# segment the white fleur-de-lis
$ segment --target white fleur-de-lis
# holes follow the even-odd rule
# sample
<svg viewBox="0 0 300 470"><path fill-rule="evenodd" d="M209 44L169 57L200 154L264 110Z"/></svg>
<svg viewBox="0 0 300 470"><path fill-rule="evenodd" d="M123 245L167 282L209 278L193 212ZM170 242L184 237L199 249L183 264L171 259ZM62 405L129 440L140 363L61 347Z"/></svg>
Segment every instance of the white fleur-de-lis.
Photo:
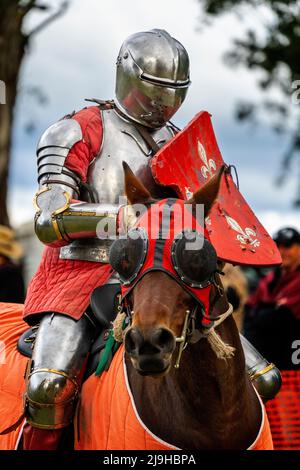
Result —
<svg viewBox="0 0 300 470"><path fill-rule="evenodd" d="M207 179L209 174L211 178L216 170L216 164L214 160L212 158L208 159L206 153L204 146L203 146L199 140L198 141L198 152L200 157L204 164L205 165L201 167L201 172L204 178Z"/></svg>
<svg viewBox="0 0 300 470"><path fill-rule="evenodd" d="M252 229L248 227L247 227L243 230L236 220L226 215L226 219L230 227L235 230L238 234L236 237L239 242L244 245L249 244L253 247L259 247L260 245L260 241L256 238L257 236L256 232Z"/></svg>

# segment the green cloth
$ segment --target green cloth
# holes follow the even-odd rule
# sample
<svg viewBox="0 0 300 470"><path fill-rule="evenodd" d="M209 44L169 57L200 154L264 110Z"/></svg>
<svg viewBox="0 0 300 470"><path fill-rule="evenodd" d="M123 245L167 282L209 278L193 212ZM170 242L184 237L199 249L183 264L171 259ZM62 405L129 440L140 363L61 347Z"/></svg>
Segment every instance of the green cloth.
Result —
<svg viewBox="0 0 300 470"><path fill-rule="evenodd" d="M110 330L109 336L108 336L103 353L100 358L95 374L96 376L100 376L102 373L106 368L109 360L117 350L121 344L115 340L113 330Z"/></svg>

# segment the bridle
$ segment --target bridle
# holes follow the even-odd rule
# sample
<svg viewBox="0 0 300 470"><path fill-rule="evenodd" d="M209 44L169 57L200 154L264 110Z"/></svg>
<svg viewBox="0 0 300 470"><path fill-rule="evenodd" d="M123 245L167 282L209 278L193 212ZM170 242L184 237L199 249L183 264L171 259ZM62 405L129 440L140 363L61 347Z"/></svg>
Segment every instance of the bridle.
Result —
<svg viewBox="0 0 300 470"><path fill-rule="evenodd" d="M227 301L219 277L217 254L209 240L208 232L195 219L181 231L176 230L173 215L173 219L164 219L164 209L170 210L177 203L182 211L186 210L184 201L175 199L165 199L156 203L162 211L162 216L156 228L157 237L148 238L148 210L139 220L137 226L129 231L125 239L119 239L114 242L110 251L110 264L118 273L121 281L122 295L120 304L126 316L126 327L130 327L134 313L131 307L130 294L134 287L146 273L160 271L165 273L181 286L195 301L192 309L186 311L181 334L175 340L179 345L179 349L175 367L179 368L182 353L189 343L196 343L202 339L208 337L216 325L221 323L233 311ZM221 314L214 315L213 311L219 302L224 304L224 297L226 302ZM192 248L185 243L192 240L195 244ZM164 238L160 235L164 233L168 235Z"/></svg>
<svg viewBox="0 0 300 470"><path fill-rule="evenodd" d="M218 320L215 321L213 326L208 329L204 331L195 328L195 311L197 307L192 311L192 313L188 310L186 311L186 315L182 331L181 336L175 338L176 343L179 343L179 348L176 362L174 367L177 369L179 368L182 354L185 349L189 343L194 344L198 342L202 339L207 338L212 328L219 326L226 318L232 314L233 308L231 304L228 304L228 309L223 313L219 316Z"/></svg>
<svg viewBox="0 0 300 470"><path fill-rule="evenodd" d="M195 302L192 310L187 309L186 312L185 317L180 336L175 337L175 341L179 346L177 356L174 367L179 370L182 355L188 344L195 344L203 339L207 339L212 329L216 328L218 326L230 316L233 312L233 308L226 298L227 308L224 312L213 318L213 320L208 327L197 328L197 320L199 317L198 311L201 307L203 316L203 308L199 303ZM119 310L125 313L126 317L125 326L124 325L125 330L131 326L134 313L132 309L128 298L120 296L119 301ZM212 310L220 300L224 298L224 290L215 278L213 282L217 293L211 306Z"/></svg>

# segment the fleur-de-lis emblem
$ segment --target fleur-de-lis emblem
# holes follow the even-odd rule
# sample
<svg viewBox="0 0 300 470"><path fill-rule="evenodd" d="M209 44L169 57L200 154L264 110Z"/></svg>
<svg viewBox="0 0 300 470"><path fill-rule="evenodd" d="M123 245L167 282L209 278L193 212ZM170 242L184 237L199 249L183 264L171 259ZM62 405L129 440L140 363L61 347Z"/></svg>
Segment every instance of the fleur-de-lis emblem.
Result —
<svg viewBox="0 0 300 470"><path fill-rule="evenodd" d="M257 236L256 232L252 229L248 227L247 227L243 230L236 220L226 215L226 219L230 227L235 230L238 234L236 237L239 242L244 245L249 244L253 247L259 247L260 245L260 241L256 238Z"/></svg>
<svg viewBox="0 0 300 470"><path fill-rule="evenodd" d="M216 164L214 160L212 158L208 159L206 153L204 146L203 146L199 140L198 141L198 152L201 159L204 164L205 165L201 167L201 172L204 178L207 179L209 174L211 178L216 170Z"/></svg>

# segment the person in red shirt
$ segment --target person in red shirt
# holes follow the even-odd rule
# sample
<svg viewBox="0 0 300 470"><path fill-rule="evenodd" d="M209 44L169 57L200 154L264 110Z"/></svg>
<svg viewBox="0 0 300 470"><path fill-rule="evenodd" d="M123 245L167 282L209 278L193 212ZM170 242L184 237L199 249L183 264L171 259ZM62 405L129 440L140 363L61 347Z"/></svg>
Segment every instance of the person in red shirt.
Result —
<svg viewBox="0 0 300 470"><path fill-rule="evenodd" d="M260 281L256 290L249 299L246 306L244 326L244 333L247 339L270 361L275 363L279 369L298 369L299 365L292 362L293 351L293 344L295 340L300 340L300 232L292 227L281 228L274 237L282 257L282 265L271 271Z"/></svg>

